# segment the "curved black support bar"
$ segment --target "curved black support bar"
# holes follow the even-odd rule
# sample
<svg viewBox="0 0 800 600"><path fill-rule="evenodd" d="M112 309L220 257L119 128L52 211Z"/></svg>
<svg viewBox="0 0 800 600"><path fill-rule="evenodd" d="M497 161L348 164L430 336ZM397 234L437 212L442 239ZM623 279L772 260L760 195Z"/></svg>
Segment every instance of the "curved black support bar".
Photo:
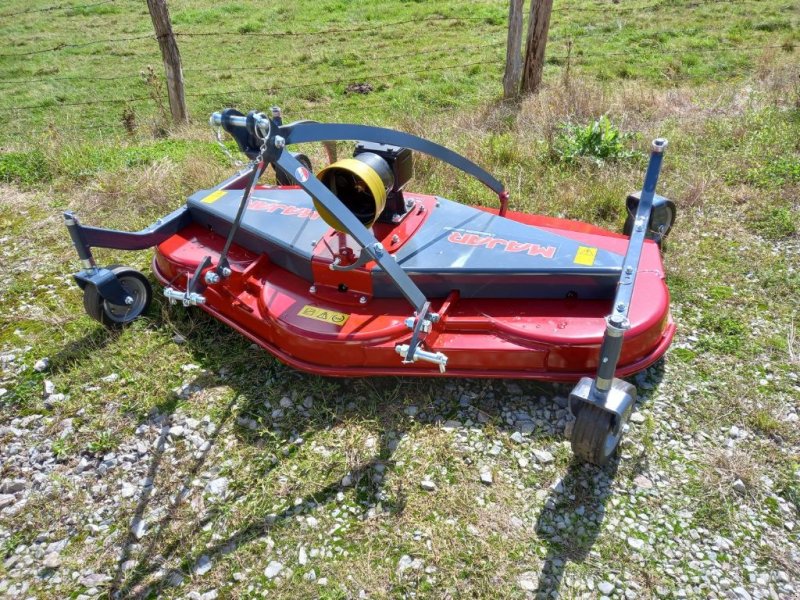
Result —
<svg viewBox="0 0 800 600"><path fill-rule="evenodd" d="M400 146L421 152L443 161L474 177L499 195L506 194L503 184L479 166L457 153L445 147L420 137L386 128L352 124L338 124L307 122L300 121L280 128L280 135L284 137L287 144L293 144L307 142L337 141L356 140Z"/></svg>
<svg viewBox="0 0 800 600"><path fill-rule="evenodd" d="M89 248L108 248L124 250L143 250L157 245L164 241L186 226L191 222L191 216L187 207L183 206L145 229L137 232L128 232L82 225L77 220L72 213L64 213L75 222L74 228L79 232L82 242ZM80 258L85 258L78 249Z"/></svg>

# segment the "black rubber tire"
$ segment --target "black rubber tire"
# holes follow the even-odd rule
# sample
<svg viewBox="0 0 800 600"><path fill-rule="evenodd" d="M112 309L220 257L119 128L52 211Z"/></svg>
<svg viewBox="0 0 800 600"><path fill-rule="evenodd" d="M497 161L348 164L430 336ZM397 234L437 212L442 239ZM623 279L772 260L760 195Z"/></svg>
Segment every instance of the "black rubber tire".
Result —
<svg viewBox="0 0 800 600"><path fill-rule="evenodd" d="M134 303L130 305L120 306L103 299L94 285L88 284L84 290L83 302L85 311L89 316L109 329L118 329L132 322L148 310L152 300L152 288L146 277L140 272L130 267L115 265L107 267L116 274L122 286L134 299Z"/></svg>
<svg viewBox="0 0 800 600"><path fill-rule="evenodd" d="M600 466L604 465L613 457L617 450L622 437L622 426L618 435L614 435L614 429L615 415L585 402L578 411L572 432L571 443L574 456L580 460Z"/></svg>
<svg viewBox="0 0 800 600"><path fill-rule="evenodd" d="M670 216L669 224L660 241L659 246L661 246L661 242L668 236L675 222L676 216L676 206L671 200L667 200L665 204L666 207L669 212ZM624 224L622 233L625 235L630 237L633 231L633 227L635 219L628 211L628 215Z"/></svg>

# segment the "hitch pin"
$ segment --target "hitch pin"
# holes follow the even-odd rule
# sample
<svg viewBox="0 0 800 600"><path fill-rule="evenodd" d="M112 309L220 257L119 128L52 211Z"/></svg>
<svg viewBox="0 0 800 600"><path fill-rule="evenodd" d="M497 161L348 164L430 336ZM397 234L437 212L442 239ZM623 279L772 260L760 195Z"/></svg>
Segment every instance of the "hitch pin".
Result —
<svg viewBox="0 0 800 600"><path fill-rule="evenodd" d="M407 359L409 348L409 344L401 344L396 346L396 351L404 360L404 362L411 362L412 363L421 360L435 364L437 364L441 373L445 373L448 358L443 352L432 352L424 350L418 347L414 352L412 359L409 361Z"/></svg>

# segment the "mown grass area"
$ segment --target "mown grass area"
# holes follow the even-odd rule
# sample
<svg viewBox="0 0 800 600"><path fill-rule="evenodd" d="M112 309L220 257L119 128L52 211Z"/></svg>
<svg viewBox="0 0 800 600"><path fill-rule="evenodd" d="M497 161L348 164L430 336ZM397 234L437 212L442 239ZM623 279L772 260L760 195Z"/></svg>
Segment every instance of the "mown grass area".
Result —
<svg viewBox="0 0 800 600"><path fill-rule="evenodd" d="M473 107L496 96L504 59L506 3L493 0L423 3L402 1L293 3L277 6L251 0L231 3L177 1L169 4L183 59L190 114L200 123L221 106L262 107L279 103L291 117L396 122L400 114L418 115L455 107ZM0 143L33 146L39 142L25 137L53 125L80 138L124 134L123 117L146 133L161 128L165 94L159 52L145 4L132 0L119 0L82 9L27 12L38 7L15 1L5 3L2 24L4 51L0 53L0 111L9 114ZM569 63L570 72L609 81L638 80L660 87L718 81L742 81L765 56L791 54L797 42L798 9L791 0L744 0L739 2L667 1L605 3L582 0L555 3L546 73L554 77ZM366 83L373 88L367 96L347 90L350 85ZM147 80L148 67L153 67L156 78Z"/></svg>
<svg viewBox="0 0 800 600"><path fill-rule="evenodd" d="M354 27L432 16L471 16L476 21L396 26L397 36L358 33L324 36L324 44L291 38L233 38L223 45L201 37L181 42L189 92L290 84L315 80L370 81L369 73L421 69L440 59L450 65L496 57L496 65L376 79L369 95L344 94L345 83L274 94L189 98L196 119L233 101L242 109L282 104L289 118L322 115L389 124L449 145L489 169L509 186L513 208L585 220L617 230L623 225L625 195L640 186L649 140L660 135L671 140L658 190L678 203L678 222L666 245L665 262L679 334L665 361L639 378L643 422L632 426L620 461L604 470L574 464L560 428L540 427L520 445L511 440L507 412L522 409L555 415L567 387L511 382L397 379L334 380L295 373L204 314L156 300L147 317L121 332L111 334L84 315L80 295L69 274L79 268L59 211L72 208L87 222L134 230L181 205L188 193L222 180L232 169L202 124L151 135L152 102L135 103L135 134L68 129L84 118L119 124L121 106L58 109L59 102L149 94L137 72L158 60L154 41L83 47L21 59L0 56L0 79L90 76L94 81L34 81L20 87L1 83L0 110L28 103L49 103L48 111L26 111L20 125L55 125L35 141L5 128L0 157L0 249L7 275L0 280L0 351L16 357L3 365L0 423L42 414L47 439L36 446L58 458L48 494L32 492L24 511L0 520L3 561L44 534L48 541L71 535L61 570L107 573L118 591L177 597L214 588L224 597L357 597L363 589L372 597L522 597L518 578L530 571L539 577L539 590L578 598L612 575L643 597L711 594L692 580L708 574L691 544L723 534L734 546L719 553L731 580L750 587L750 567L800 580L796 557L800 492L800 349L797 295L800 291L800 73L796 64L797 12L791 2L561 3L554 10L552 51L543 92L518 104L499 103L502 49L477 46L503 40L504 3L327 2L286 5L171 3L176 30L256 32ZM26 13L2 22L5 54L98 38L149 33L145 7L125 0L80 11ZM619 161L560 160L557 146L567 124L584 125L604 115L627 136ZM483 187L424 157L416 157L414 188L471 203L491 203ZM80 462L133 451L146 441L145 469L88 480L72 475ZM215 424L207 452L158 432L183 415ZM29 596L76 595L89 587L66 577L59 586L31 575ZM100 263L128 263L148 273L150 253L97 252ZM156 487L126 500L117 498L122 480L137 483L148 476ZM208 479L228 477L230 494L220 501L202 493ZM52 409L42 406L45 379L66 397ZM141 542L127 533L140 508L149 525ZM276 581L262 573L273 558L291 569ZM413 49L442 51L389 62L381 57ZM474 423L449 432L440 424L468 413ZM495 475L492 487L480 484L477 470L487 464ZM398 569L403 554L423 560L424 568ZM187 70L261 65L263 72ZM215 566L202 577L192 570L204 554ZM530 450L550 450L554 462L538 465ZM626 537L643 540L652 550L633 553ZM573 37L569 78L560 64ZM31 368L44 355L52 361L46 374ZM653 482L658 495L637 487L641 475ZM425 476L438 484L434 493L419 489ZM727 448L733 426L747 434ZM3 13L31 6L6 2ZM592 59L598 51L626 55ZM129 80L100 79L131 73ZM317 166L323 152L311 147ZM13 570L3 564L0 581Z"/></svg>

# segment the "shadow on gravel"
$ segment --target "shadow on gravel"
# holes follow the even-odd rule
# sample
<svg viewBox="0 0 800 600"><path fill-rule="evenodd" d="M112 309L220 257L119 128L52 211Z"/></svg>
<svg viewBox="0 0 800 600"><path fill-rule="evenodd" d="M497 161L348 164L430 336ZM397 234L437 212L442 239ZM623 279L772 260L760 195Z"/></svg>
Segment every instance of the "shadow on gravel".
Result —
<svg viewBox="0 0 800 600"><path fill-rule="evenodd" d="M601 531L606 509L606 504L612 492L612 485L619 463L619 458L615 457L602 469L591 465L572 460L565 475L546 500L537 520L536 532L548 550L539 577L535 597L542 600L553 597L559 597L564 574L569 562L582 563L587 557Z"/></svg>
<svg viewBox="0 0 800 600"><path fill-rule="evenodd" d="M67 344L51 357L51 373L58 373L66 372L74 368L76 364L91 361L96 353L118 338L119 333L100 327L93 327L89 332L79 339L72 341Z"/></svg>
<svg viewBox="0 0 800 600"><path fill-rule="evenodd" d="M112 598L122 598L135 597L130 593L144 578L161 565L154 557L168 558L173 551L169 554L161 553L158 545L166 529L171 524L182 504L191 491L191 484L202 468L222 429L232 414L232 409L238 398L236 394L224 410L222 418L213 434L209 437L207 446L195 459L183 477L182 484L170 503L166 512L158 522L149 526L148 541L142 554L143 558L133 569L129 579L125 580L126 563L131 559L132 550L138 539L135 533L138 526L144 526L144 516L151 499L156 475L163 456L168 436L167 430L170 415L166 415L164 426L156 441L155 448L147 473L142 493L137 502L127 535L123 543L115 574L110 585L110 594ZM205 525L206 520L198 522L198 529ZM174 411L174 403L166 402L170 406ZM147 565L146 560L152 560L151 564Z"/></svg>
<svg viewBox="0 0 800 600"><path fill-rule="evenodd" d="M563 398L569 387L531 382L508 382L472 381L467 388L472 395L465 398L459 380L379 378L375 379L333 379L304 375L278 363L213 321L201 317L200 324L186 339L197 364L211 372L231 371L221 382L232 390L234 399L215 417L217 428L202 455L182 467L180 488L169 502L155 500L146 485L130 521L133 527L148 514L158 514L157 521L148 523L146 536L140 543L130 530L124 540L111 587L111 597L117 599L149 597L190 574L202 555L214 565L252 541L298 526L298 518L312 516L317 508L333 505L343 488L342 479L348 477L363 508L374 507L388 519L403 512L406 498L400 489L388 497L384 490L384 474L394 469L393 453L409 427L439 426L446 418L469 418L472 427L517 431L518 425L508 414L523 409L518 399L510 403L505 394L534 397L525 410L543 409L552 415L563 410L563 403L553 402L554 396ZM313 491L273 498L285 506L282 510L270 510L269 504L241 523L227 523L227 513L213 505L190 518L183 509L194 480L200 478L208 456L223 428L229 428L231 419L237 421L233 432L238 442L260 447L268 441L276 456L272 464L252 466L259 479L248 482L232 473L232 486L238 494L249 494L248 485L266 478L293 457L298 448L292 441L300 437L313 440L315 433L349 422L378 424L377 441L369 456L348 470L320 472ZM606 505L617 466L616 460L603 470L573 461L559 486L551 492L538 519L536 531L548 550L539 581L538 597L544 597L559 590L567 561L583 562L602 528ZM274 407L264 406L268 390L273 400L282 395L292 396L298 413L276 423L272 417ZM151 487L164 452L165 433L163 428L147 476ZM224 537L214 536L211 545L196 543L210 527L224 527L233 532ZM419 414L410 422L400 398L419 398ZM536 427L530 439L552 440L563 435L550 425L545 431ZM164 425L168 425L177 403L165 400L161 405ZM304 412L301 398L292 395L299 389L298 394L313 392L314 409ZM426 407L431 398L444 398L439 405ZM564 525L563 517L577 514L582 516Z"/></svg>
<svg viewBox="0 0 800 600"><path fill-rule="evenodd" d="M160 544L166 529L172 526L177 511L190 492L192 480L197 477L220 431L234 413L233 408L239 398L238 392L233 401L229 403L208 448L185 475L183 485L170 504L170 508L148 534L148 540L135 567L131 568L126 580L124 565L130 558L132 545L137 541L132 532L128 534L111 588L111 597L116 599L149 597L152 592L170 585L169 579L175 570L160 571L173 557L180 556L180 563L191 569L201 554L207 556L212 562L248 543L283 528L293 526L295 517L307 511L307 507L324 506L334 501L338 493L342 491L341 481L344 473L325 473L327 481L318 490L301 498L302 502L275 514L260 515L240 525L235 533L196 553L192 548L195 537L222 515L210 511L202 518L188 525L182 534L169 543ZM375 478L375 467L380 464L387 469L393 468L391 439L383 435L375 456L347 472L357 488L361 501L375 504L382 486L382 478ZM148 476L152 478L157 470L166 436L162 434L157 443L158 450L154 456ZM149 499L149 492L147 487L137 505L132 525L142 518ZM402 497L390 504L384 503L384 510L390 514L402 513L405 503ZM260 473L265 477L280 465L279 460L269 469ZM243 412L247 413L247 407L239 407ZM283 458L291 458L292 452Z"/></svg>

